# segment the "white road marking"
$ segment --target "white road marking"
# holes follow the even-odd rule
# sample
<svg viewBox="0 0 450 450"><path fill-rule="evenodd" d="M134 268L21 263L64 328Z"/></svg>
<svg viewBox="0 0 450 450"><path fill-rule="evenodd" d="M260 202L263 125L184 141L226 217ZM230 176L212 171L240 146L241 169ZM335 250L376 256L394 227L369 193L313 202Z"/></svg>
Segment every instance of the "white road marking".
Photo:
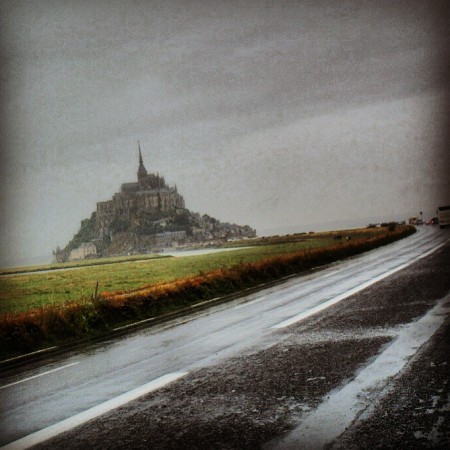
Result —
<svg viewBox="0 0 450 450"><path fill-rule="evenodd" d="M276 439L264 446L265 450L281 449L285 450L304 449L315 449L324 448L339 436L358 418L365 414L389 391L389 381L401 371L424 344L428 341L444 322L449 313L448 308L450 295L439 301L427 314L417 321L411 323L400 331L396 340L370 364L363 369L352 381L339 390L332 392L329 396L319 407L304 418L298 427L281 439Z"/></svg>
<svg viewBox="0 0 450 450"><path fill-rule="evenodd" d="M5 446L1 447L2 450L18 450L28 448L43 442L61 433L68 431L93 419L105 413L124 405L129 402L158 389L182 377L186 376L189 372L175 372L165 375L141 386L82 412L66 419L60 422L28 435Z"/></svg>
<svg viewBox="0 0 450 450"><path fill-rule="evenodd" d="M130 324L114 328L113 331L116 331L134 327L141 324L153 321L155 321L156 317L152 317L150 318L141 320L141 321L134 322Z"/></svg>
<svg viewBox="0 0 450 450"><path fill-rule="evenodd" d="M31 380L42 376L47 375L66 368L79 364L79 362L76 362L56 368L33 376L4 385L0 386L0 390Z"/></svg>
<svg viewBox="0 0 450 450"><path fill-rule="evenodd" d="M290 318L271 327L271 329L281 329L287 327L305 319L347 298L393 274L405 268L420 259L425 257L433 253L446 244L448 240L431 249L415 259L394 268L371 279L317 306L298 314Z"/></svg>
<svg viewBox="0 0 450 450"><path fill-rule="evenodd" d="M265 297L267 296L263 296L263 297L258 298L252 301L246 302L233 308L234 309L238 309L254 304L259 302L267 298Z"/></svg>
<svg viewBox="0 0 450 450"><path fill-rule="evenodd" d="M33 355L49 351L57 348L57 346L54 346L50 347L39 350L29 353L15 357L0 361L1 363L5 363L13 361L17 361Z"/></svg>

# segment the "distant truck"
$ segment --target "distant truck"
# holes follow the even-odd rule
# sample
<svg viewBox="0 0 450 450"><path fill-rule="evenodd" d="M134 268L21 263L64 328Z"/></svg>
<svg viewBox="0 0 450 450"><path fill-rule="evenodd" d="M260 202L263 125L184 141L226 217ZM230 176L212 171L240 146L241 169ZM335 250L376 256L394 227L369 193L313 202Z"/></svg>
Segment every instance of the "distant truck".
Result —
<svg viewBox="0 0 450 450"><path fill-rule="evenodd" d="M438 207L436 212L438 217L439 223L440 228L450 227L450 206L440 206L442 207Z"/></svg>

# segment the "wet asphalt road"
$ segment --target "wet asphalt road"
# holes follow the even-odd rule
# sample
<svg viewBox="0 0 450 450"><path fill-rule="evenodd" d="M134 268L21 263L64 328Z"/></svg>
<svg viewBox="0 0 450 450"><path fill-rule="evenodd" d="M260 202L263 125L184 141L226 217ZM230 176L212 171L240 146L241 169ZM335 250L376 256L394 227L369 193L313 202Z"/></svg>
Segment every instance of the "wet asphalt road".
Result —
<svg viewBox="0 0 450 450"><path fill-rule="evenodd" d="M292 279L281 285L209 310L94 347L42 362L35 366L25 366L14 373L3 373L0 380L1 424L0 443L3 445L93 408L168 374L183 374L178 381L101 415L97 418L41 444L42 448L158 448L259 448L263 445L282 447L281 439L297 428L329 395L347 384L393 342L407 324L421 317L450 292L449 262L450 244L442 245L450 236L449 231L422 227L417 234L399 242L305 276ZM438 430L448 428L448 419L439 418L448 413L448 370L442 346L445 339L432 340L446 331L444 326L419 350L425 355L441 352L441 359L435 365L440 392L433 392L435 406L425 417L437 414L438 418L427 428L383 434L385 448L397 440L423 445L437 446L447 438ZM367 448L380 424L390 425L384 414L394 414L381 404L372 414L358 412L359 421L351 423L342 437L334 439L336 447ZM399 394L398 407L413 411L419 407L411 396ZM307 318L300 315L337 298L342 301ZM412 361L428 373L426 364L416 355ZM404 387L400 380L409 373L407 365L394 381ZM362 425L366 429L363 441L359 429ZM371 424L371 416L384 419ZM300 318L295 322L285 322L293 318Z"/></svg>

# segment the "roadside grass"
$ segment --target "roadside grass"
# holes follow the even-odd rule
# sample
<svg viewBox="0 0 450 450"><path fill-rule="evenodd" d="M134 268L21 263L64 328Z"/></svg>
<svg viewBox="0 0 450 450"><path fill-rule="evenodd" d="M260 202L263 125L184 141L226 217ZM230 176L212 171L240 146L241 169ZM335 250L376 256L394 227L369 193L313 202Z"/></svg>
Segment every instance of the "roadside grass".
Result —
<svg viewBox="0 0 450 450"><path fill-rule="evenodd" d="M100 291L113 292L119 290L124 291L138 288L145 285L168 282L216 269L227 268L243 263L255 262L269 257L286 254L305 249L323 247L333 243L333 239L329 237L306 239L301 241L252 247L231 251L201 255L181 257L171 257L121 261L104 265L81 266L73 270L55 271L7 276L0 276L0 313L21 312L40 307L61 305L68 302L91 296L98 282Z"/></svg>
<svg viewBox="0 0 450 450"><path fill-rule="evenodd" d="M406 226L391 230L383 229L368 233L355 232L349 241L335 241L332 234L311 237L291 242L263 245L227 252L179 258L169 258L138 263L123 263L101 267L97 266L61 272L3 277L1 284L9 289L9 295L2 297L1 303L6 305L0 315L0 358L9 357L52 345L56 345L98 335L118 326L180 309L202 301L237 292L243 289L274 280L366 251L394 241L413 233L415 228ZM37 308L30 297L42 300ZM73 298L69 298L73 291L78 292Z"/></svg>

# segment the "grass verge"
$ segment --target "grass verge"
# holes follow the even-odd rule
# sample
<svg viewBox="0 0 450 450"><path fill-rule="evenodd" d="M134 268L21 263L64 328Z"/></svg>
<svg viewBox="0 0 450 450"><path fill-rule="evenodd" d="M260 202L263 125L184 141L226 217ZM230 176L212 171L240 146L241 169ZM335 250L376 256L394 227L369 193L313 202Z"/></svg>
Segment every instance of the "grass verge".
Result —
<svg viewBox="0 0 450 450"><path fill-rule="evenodd" d="M329 246L302 250L282 255L268 257L259 261L239 263L229 267L216 268L197 274L125 291L105 292L99 293L97 289L91 296L58 305L52 305L15 313L5 313L0 316L0 359L8 358L46 347L98 336L118 326L171 312L209 299L234 293L261 283L271 281L367 251L405 237L415 232L414 227L406 226L380 232L347 241L343 241Z"/></svg>
<svg viewBox="0 0 450 450"><path fill-rule="evenodd" d="M146 285L173 281L207 272L215 269L232 267L244 263L259 261L271 257L291 253L310 248L314 248L332 245L335 241L328 234L318 238L314 237L298 239L294 237L289 237L290 241L279 243L270 241L266 244L237 249L231 251L180 257L160 258L138 261L122 261L105 265L93 265L66 270L56 270L43 272L0 276L0 315L4 313L16 313L49 306L58 306L90 297L98 282L100 291L134 290ZM354 238L360 234L354 232Z"/></svg>

